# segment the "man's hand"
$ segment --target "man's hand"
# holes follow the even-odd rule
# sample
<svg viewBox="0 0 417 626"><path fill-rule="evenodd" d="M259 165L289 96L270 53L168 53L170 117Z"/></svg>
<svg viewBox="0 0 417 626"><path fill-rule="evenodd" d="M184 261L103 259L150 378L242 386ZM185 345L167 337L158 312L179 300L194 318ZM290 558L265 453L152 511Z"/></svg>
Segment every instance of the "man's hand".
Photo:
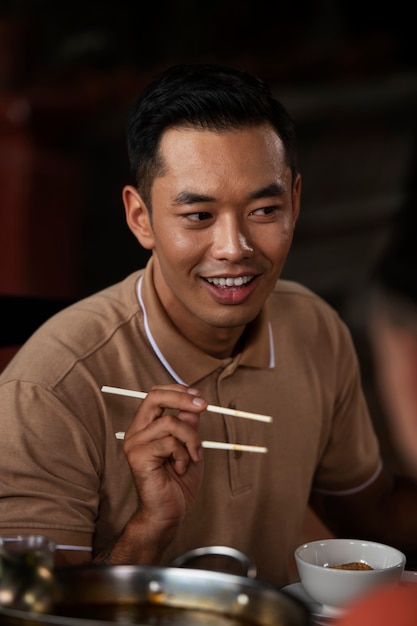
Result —
<svg viewBox="0 0 417 626"><path fill-rule="evenodd" d="M180 385L154 386L141 404L124 438L124 449L135 483L141 507L129 522L124 532L105 559L111 563L157 563L163 552L173 538L196 497L202 476L201 445L198 433L199 413L207 407L207 402L200 397L197 390Z"/></svg>

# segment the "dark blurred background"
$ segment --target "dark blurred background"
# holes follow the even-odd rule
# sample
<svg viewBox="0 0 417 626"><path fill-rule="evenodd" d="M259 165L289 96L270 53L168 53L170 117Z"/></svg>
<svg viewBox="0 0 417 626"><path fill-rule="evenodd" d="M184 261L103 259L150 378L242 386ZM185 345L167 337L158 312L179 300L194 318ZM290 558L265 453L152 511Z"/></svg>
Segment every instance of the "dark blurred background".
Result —
<svg viewBox="0 0 417 626"><path fill-rule="evenodd" d="M302 212L284 276L305 283L334 305L351 329L361 362L365 389L387 455L392 453L374 387L366 324L367 279L375 258L385 240L396 212L415 198L417 83L417 62L414 20L408 2L391 3L326 0L281 3L273 0L171 0L167 2L96 1L70 2L0 0L0 294L69 300L86 295L118 280L145 263L147 257L126 227L121 199L121 186L130 181L124 135L126 115L134 96L157 72L174 63L208 61L231 64L256 73L270 82L278 98L286 105L298 126L300 170L303 176Z"/></svg>

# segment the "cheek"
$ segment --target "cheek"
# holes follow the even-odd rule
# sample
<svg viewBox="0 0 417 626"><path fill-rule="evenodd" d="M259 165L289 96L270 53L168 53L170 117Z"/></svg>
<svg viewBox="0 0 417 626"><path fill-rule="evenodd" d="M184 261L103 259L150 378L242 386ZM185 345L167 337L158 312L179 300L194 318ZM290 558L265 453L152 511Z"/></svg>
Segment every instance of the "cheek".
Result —
<svg viewBox="0 0 417 626"><path fill-rule="evenodd" d="M198 238L194 237L191 238L177 232L167 233L163 240L156 238L156 245L153 253L158 257L160 265L166 275L168 274L177 276L179 272L190 273L194 267L198 265L204 257L204 248Z"/></svg>
<svg viewBox="0 0 417 626"><path fill-rule="evenodd" d="M279 263L282 263L287 257L290 251L293 240L293 228L287 223L284 228L277 233L275 233L270 237L261 241L260 246L270 258L275 257Z"/></svg>
<svg viewBox="0 0 417 626"><path fill-rule="evenodd" d="M283 235L283 240L286 247L288 253L293 241L294 229L292 225L290 225L284 230Z"/></svg>
<svg viewBox="0 0 417 626"><path fill-rule="evenodd" d="M190 243L189 238L185 237L183 234L173 227L171 229L169 226L166 228L157 230L155 235L156 245L156 249L159 254L163 251L164 256L176 257L180 251L188 251L190 248Z"/></svg>
<svg viewBox="0 0 417 626"><path fill-rule="evenodd" d="M295 223L291 216L287 215L284 221L280 225L278 236L281 246L286 246L289 248L292 242L295 228Z"/></svg>
<svg viewBox="0 0 417 626"><path fill-rule="evenodd" d="M172 228L166 235L164 245L165 256L169 255L171 258L175 258L176 262L186 264L191 262L203 256L206 250L209 246L208 237L201 232L183 231Z"/></svg>

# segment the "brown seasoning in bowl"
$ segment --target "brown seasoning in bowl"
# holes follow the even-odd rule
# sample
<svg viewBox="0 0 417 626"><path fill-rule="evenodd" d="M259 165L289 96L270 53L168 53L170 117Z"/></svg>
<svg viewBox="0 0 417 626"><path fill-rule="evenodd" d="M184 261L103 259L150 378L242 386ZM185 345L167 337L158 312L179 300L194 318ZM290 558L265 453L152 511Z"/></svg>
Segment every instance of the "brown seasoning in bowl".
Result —
<svg viewBox="0 0 417 626"><path fill-rule="evenodd" d="M333 569L354 570L371 570L375 569L366 563L360 562L350 562L348 563L341 564L335 565L330 565L329 567Z"/></svg>

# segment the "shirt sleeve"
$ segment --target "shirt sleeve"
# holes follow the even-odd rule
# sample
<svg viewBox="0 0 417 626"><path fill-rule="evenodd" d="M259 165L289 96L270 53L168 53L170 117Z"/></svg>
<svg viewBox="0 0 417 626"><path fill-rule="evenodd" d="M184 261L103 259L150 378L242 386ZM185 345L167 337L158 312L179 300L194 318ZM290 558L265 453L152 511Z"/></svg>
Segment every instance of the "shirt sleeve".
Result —
<svg viewBox="0 0 417 626"><path fill-rule="evenodd" d="M54 531L54 537L66 543L85 546L90 542L98 507L101 458L90 432L83 425L78 418L53 391L34 383L10 381L0 387L0 528L15 528L40 531L49 534Z"/></svg>
<svg viewBox="0 0 417 626"><path fill-rule="evenodd" d="M328 493L341 494L364 488L377 477L382 466L379 443L369 411L362 385L360 367L355 348L349 330L341 321L337 326L337 340L333 341L335 352L334 358L335 376L333 380L334 390L334 404L332 417L328 429L324 429L321 444L321 454L312 489Z"/></svg>

